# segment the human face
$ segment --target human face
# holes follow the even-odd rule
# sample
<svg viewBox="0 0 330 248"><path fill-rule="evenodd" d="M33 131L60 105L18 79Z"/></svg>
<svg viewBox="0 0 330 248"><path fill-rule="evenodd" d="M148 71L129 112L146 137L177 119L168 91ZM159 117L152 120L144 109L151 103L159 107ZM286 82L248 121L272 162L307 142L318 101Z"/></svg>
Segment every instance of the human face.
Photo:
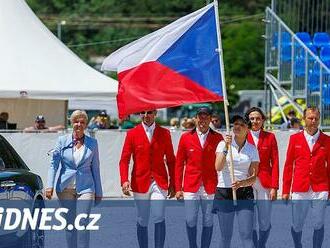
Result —
<svg viewBox="0 0 330 248"><path fill-rule="evenodd" d="M258 111L254 111L249 114L249 119L251 123L251 129L254 131L258 131L262 128L264 121L264 120L262 116Z"/></svg>
<svg viewBox="0 0 330 248"><path fill-rule="evenodd" d="M197 127L200 132L205 133L208 131L211 120L211 116L209 114L203 113L201 113L197 115L196 119L196 123Z"/></svg>
<svg viewBox="0 0 330 248"><path fill-rule="evenodd" d="M72 124L73 126L73 131L75 136L79 138L83 136L84 134L85 129L87 125L85 118L81 117L79 117L74 119Z"/></svg>
<svg viewBox="0 0 330 248"><path fill-rule="evenodd" d="M146 126L150 126L155 122L155 118L157 113L158 112L154 110L152 111L144 111L140 112L140 116L143 122Z"/></svg>
<svg viewBox="0 0 330 248"><path fill-rule="evenodd" d="M216 117L212 117L211 120L211 121L215 128L220 128L221 127L221 123L220 119Z"/></svg>
<svg viewBox="0 0 330 248"><path fill-rule="evenodd" d="M235 136L240 137L246 137L248 131L248 127L247 124L246 124L242 121L240 120L238 120L233 123L233 134L234 132Z"/></svg>
<svg viewBox="0 0 330 248"><path fill-rule="evenodd" d="M305 128L307 132L311 135L314 135L317 131L319 126L320 120L320 115L318 111L308 110L307 110L304 118L305 124Z"/></svg>
<svg viewBox="0 0 330 248"><path fill-rule="evenodd" d="M35 128L38 129L45 129L45 125L46 125L44 120L37 120L39 121L35 121Z"/></svg>

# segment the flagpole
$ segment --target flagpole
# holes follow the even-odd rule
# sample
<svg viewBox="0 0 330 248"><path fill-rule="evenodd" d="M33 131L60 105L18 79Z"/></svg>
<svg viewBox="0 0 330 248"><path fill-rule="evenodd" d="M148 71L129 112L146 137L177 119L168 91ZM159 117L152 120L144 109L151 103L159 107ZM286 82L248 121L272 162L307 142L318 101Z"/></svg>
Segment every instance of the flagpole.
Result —
<svg viewBox="0 0 330 248"><path fill-rule="evenodd" d="M222 85L223 97L225 116L226 130L226 134L230 134L230 125L228 108L229 104L227 96L226 86L225 79L224 71L223 56L222 44L221 40L220 25L219 20L218 5L218 1L214 0L215 17L216 21L216 25L217 35L218 45L219 59L220 65L221 79ZM230 158L230 173L232 182L236 181L235 180L234 172L233 157L232 153L231 144L228 149L228 151ZM235 189L233 189L233 195L234 205L236 205L237 198Z"/></svg>

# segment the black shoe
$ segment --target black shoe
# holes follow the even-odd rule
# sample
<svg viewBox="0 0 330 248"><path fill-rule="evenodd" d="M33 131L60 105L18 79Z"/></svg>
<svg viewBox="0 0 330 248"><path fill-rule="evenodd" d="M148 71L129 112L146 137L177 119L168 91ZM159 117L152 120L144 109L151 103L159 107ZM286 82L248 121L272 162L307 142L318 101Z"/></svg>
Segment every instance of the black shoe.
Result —
<svg viewBox="0 0 330 248"><path fill-rule="evenodd" d="M201 243L201 248L209 248L210 246L210 245L212 238L213 229L213 225L209 227L205 227L204 225L202 232Z"/></svg>
<svg viewBox="0 0 330 248"><path fill-rule="evenodd" d="M259 230L259 237L258 244L258 248L265 248L266 246L267 241L270 233L271 226L267 229L269 230L263 231Z"/></svg>
<svg viewBox="0 0 330 248"><path fill-rule="evenodd" d="M162 248L164 247L166 231L165 220L164 221L157 223L155 223L155 229L154 236L155 248Z"/></svg>
<svg viewBox="0 0 330 248"><path fill-rule="evenodd" d="M186 227L188 238L189 244L189 248L197 248L197 244L196 240L197 236L197 228L196 226L192 227L189 227L186 223Z"/></svg>
<svg viewBox="0 0 330 248"><path fill-rule="evenodd" d="M314 230L313 237L313 248L321 248L322 246L322 245L324 238L324 226L321 226L323 227L317 230Z"/></svg>
<svg viewBox="0 0 330 248"><path fill-rule="evenodd" d="M301 237L302 239L302 231L298 232L295 232L292 226L291 229L291 234L293 239L294 245L295 248L302 248Z"/></svg>
<svg viewBox="0 0 330 248"><path fill-rule="evenodd" d="M138 222L137 224L137 235L139 246L141 248L148 248L148 227L141 226Z"/></svg>

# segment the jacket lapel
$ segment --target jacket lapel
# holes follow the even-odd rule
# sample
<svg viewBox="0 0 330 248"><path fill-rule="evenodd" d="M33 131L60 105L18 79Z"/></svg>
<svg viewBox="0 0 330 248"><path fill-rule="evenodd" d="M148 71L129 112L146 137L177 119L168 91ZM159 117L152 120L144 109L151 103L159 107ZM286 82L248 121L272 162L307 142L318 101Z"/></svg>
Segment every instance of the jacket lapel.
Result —
<svg viewBox="0 0 330 248"><path fill-rule="evenodd" d="M256 146L258 144L255 144L253 139L251 131L249 131L247 137L247 141L251 144Z"/></svg>
<svg viewBox="0 0 330 248"><path fill-rule="evenodd" d="M72 161L73 164L76 164L74 163L73 154L73 148L74 144L73 143L73 139L72 135L67 135L64 146L62 148L62 155L64 156L71 161Z"/></svg>
<svg viewBox="0 0 330 248"><path fill-rule="evenodd" d="M141 135L142 138L143 136L144 143L150 144L150 143L145 130L142 123L141 123L137 126L139 135Z"/></svg>
<svg viewBox="0 0 330 248"><path fill-rule="evenodd" d="M260 132L257 146L258 150L260 149L264 141L265 136L265 132L262 130L260 130Z"/></svg>
<svg viewBox="0 0 330 248"><path fill-rule="evenodd" d="M193 134L193 141L196 145L197 144L198 147L202 150L203 149L200 142L197 132L197 130L193 130L192 133L193 131L192 136Z"/></svg>
<svg viewBox="0 0 330 248"><path fill-rule="evenodd" d="M83 165L84 160L85 160L88 149L90 149L91 151L90 144L91 146L91 141L90 137L85 135L84 146L85 144L84 151L82 158L78 164L78 165L75 166L79 167L82 163Z"/></svg>
<svg viewBox="0 0 330 248"><path fill-rule="evenodd" d="M311 152L309 147L308 143L304 134L304 131L301 131L300 134L302 141L303 139L303 144L302 144L309 153Z"/></svg>
<svg viewBox="0 0 330 248"><path fill-rule="evenodd" d="M320 134L319 137L315 143L313 147L312 153L313 151L313 153L321 147L323 143L324 135L320 130Z"/></svg>
<svg viewBox="0 0 330 248"><path fill-rule="evenodd" d="M212 143L213 135L212 130L210 129L205 141L204 145L202 149L206 149L209 143Z"/></svg>
<svg viewBox="0 0 330 248"><path fill-rule="evenodd" d="M159 128L158 124L156 124L155 127L151 141L151 144L155 143L158 139L157 138L158 134L159 136L159 132L160 126Z"/></svg>

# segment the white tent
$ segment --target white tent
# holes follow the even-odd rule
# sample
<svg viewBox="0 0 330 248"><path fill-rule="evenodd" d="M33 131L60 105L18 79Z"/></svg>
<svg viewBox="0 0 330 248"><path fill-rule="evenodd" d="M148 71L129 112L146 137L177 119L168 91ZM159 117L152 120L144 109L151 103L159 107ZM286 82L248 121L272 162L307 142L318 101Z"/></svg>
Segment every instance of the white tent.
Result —
<svg viewBox="0 0 330 248"><path fill-rule="evenodd" d="M24 0L1 0L0 3L0 72L0 98L18 98L20 97L38 99L61 99L65 100L72 99L107 99L112 98L116 95L118 85L116 81L98 72L86 64L79 58L50 32L32 11Z"/></svg>

